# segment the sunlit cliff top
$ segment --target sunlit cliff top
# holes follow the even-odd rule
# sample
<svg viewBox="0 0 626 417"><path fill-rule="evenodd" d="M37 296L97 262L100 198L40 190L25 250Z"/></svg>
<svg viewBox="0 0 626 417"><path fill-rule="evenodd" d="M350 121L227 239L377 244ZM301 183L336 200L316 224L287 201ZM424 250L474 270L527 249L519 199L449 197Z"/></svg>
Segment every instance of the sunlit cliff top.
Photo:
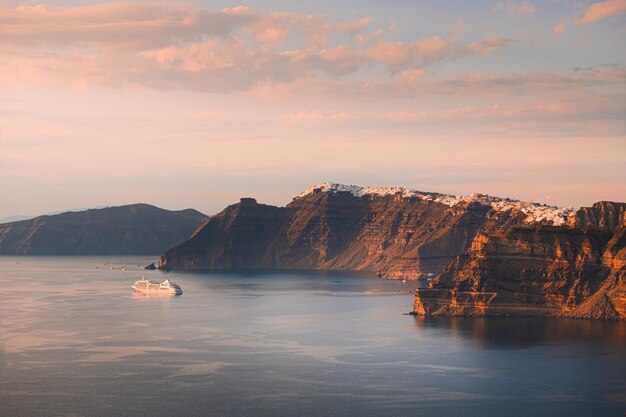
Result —
<svg viewBox="0 0 626 417"><path fill-rule="evenodd" d="M452 207L458 204L473 202L489 206L494 210L500 212L511 210L521 211L527 216L525 221L529 223L542 222L548 222L554 225L562 225L567 221L568 217L574 214L578 209L552 206L534 202L529 202L492 196L484 194L474 194L463 196L426 192L400 187L378 187L349 185L327 182L322 184L311 186L295 198L301 198L316 192L324 192L333 194L341 192L348 192L356 197L375 196L386 196L399 195L404 198L415 198L437 202Z"/></svg>

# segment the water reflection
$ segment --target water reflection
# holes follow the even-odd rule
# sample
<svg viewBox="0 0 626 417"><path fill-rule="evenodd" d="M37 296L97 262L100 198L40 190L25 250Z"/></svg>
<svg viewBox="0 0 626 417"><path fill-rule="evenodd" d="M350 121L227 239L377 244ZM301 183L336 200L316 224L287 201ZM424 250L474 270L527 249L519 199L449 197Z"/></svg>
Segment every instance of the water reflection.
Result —
<svg viewBox="0 0 626 417"><path fill-rule="evenodd" d="M429 318L421 316L414 316L415 326L421 331L427 329L440 329L448 331L455 336L470 341L472 347L488 349L521 349L528 348L538 345L576 343L601 344L618 348L626 349L626 323L609 321L604 322L584 320L549 318L487 318L441 317Z"/></svg>

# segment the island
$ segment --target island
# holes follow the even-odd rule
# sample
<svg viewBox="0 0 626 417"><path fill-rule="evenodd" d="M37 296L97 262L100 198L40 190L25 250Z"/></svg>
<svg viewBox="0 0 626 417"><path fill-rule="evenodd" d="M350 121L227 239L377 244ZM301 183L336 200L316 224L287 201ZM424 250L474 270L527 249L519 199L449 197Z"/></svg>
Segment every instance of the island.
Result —
<svg viewBox="0 0 626 417"><path fill-rule="evenodd" d="M383 278L414 280L434 276L428 287L416 290L413 313L421 315L504 316L549 316L623 320L626 316L626 203L600 202L585 208L563 208L480 194L461 196L424 192L397 187L364 187L327 183L309 188L284 207L260 204L254 198L244 198L209 219L186 241L166 251L160 258L159 267L164 270L225 270L260 269L367 270Z"/></svg>

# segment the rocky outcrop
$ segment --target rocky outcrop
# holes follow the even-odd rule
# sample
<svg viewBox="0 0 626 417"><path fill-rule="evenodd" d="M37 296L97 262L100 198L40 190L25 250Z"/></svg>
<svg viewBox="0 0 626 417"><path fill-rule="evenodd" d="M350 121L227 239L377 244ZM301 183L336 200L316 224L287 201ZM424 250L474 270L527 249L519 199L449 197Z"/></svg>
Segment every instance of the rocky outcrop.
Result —
<svg viewBox="0 0 626 417"><path fill-rule="evenodd" d="M599 202L592 207L579 209L565 224L559 227L541 225L512 227L477 235L468 251L455 259L432 283L431 287L417 290L414 302L414 313L422 315L487 316L526 316L530 315L604 319L624 319L626 315L626 203Z"/></svg>
<svg viewBox="0 0 626 417"><path fill-rule="evenodd" d="M178 211L169 211L145 204L130 205L42 216L29 220L0 224L0 255L63 255L158 254L171 247L184 241L207 217L198 211L190 209Z"/></svg>
<svg viewBox="0 0 626 417"><path fill-rule="evenodd" d="M276 246L279 242L278 236L289 216L289 209L260 204L253 199L245 198L238 204L232 205L213 217L202 226L186 241L180 245L168 251L161 258L159 267L163 269L209 269L220 270L241 269L274 268L281 267L277 257Z"/></svg>

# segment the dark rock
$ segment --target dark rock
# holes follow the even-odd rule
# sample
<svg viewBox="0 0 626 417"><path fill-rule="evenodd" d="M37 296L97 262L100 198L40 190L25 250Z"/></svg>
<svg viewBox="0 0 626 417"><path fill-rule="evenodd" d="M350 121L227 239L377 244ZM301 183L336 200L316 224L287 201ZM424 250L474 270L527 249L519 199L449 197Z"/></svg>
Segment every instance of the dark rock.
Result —
<svg viewBox="0 0 626 417"><path fill-rule="evenodd" d="M245 205L251 206L252 205L256 205L257 203L256 199L252 198L241 198L240 200L240 204Z"/></svg>

